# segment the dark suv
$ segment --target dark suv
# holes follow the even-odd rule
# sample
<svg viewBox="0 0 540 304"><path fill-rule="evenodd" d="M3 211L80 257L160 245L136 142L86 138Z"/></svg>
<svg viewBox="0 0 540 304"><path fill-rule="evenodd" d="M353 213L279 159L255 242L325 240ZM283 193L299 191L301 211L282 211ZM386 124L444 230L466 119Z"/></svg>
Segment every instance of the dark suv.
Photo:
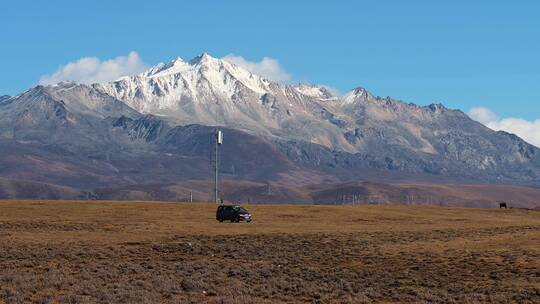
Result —
<svg viewBox="0 0 540 304"><path fill-rule="evenodd" d="M216 214L216 218L219 222L228 221L234 222L238 222L242 221L251 222L252 218L251 214L244 208L238 205L220 205L217 209Z"/></svg>

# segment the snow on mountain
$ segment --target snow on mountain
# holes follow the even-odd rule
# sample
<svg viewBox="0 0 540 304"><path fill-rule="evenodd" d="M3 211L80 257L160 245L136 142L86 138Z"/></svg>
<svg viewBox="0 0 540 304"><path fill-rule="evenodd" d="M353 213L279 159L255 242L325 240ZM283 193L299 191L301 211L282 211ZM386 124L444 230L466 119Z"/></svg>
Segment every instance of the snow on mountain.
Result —
<svg viewBox="0 0 540 304"><path fill-rule="evenodd" d="M359 87L341 96L336 96L324 87L305 84L289 85L273 82L225 60L203 54L187 62L177 57L172 62L157 65L138 75L121 78L113 82L89 86L73 83L61 83L49 86L38 86L16 96L0 98L0 140L4 139L45 144L48 148L61 147L73 148L74 154L88 155L92 159L106 159L119 154L140 155L147 151L160 151L169 131L179 125L186 126L188 134L190 124L204 125L207 133L217 125L250 133L243 140L262 140L268 143L265 147L281 151L283 158L308 167L329 170L390 170L414 173L475 177L479 174L492 181L502 176L509 179L537 181L540 174L540 151L515 136L501 132L495 132L472 120L464 112L448 109L439 104L420 106L385 97L378 97ZM184 143L181 135L175 145L186 149L207 141L209 137L199 138L197 142ZM260 161L260 152L248 156L254 161ZM249 144L238 139L237 145Z"/></svg>
<svg viewBox="0 0 540 304"><path fill-rule="evenodd" d="M368 99L372 99L374 98L366 89L361 87L357 87L344 95L341 100L343 104L352 104L359 101L360 100L365 101Z"/></svg>
<svg viewBox="0 0 540 304"><path fill-rule="evenodd" d="M360 86L342 96L335 96L324 87L302 84L294 86L276 83L252 73L245 69L225 60L212 57L206 53L187 61L177 58L166 64L160 64L138 75L125 77L111 83L95 84L91 87L73 84L61 84L49 87L44 91L54 100L65 107L69 117L76 117L73 113L91 114L95 117L118 117L124 113L133 117L138 113L156 115L174 125L199 124L209 126L222 126L242 130L252 134L281 141L304 142L321 145L336 151L369 155L387 155L391 164L382 164L394 167L398 166L392 159L422 155L447 161L462 161L465 157L472 166L481 168L494 166L491 160L500 157L498 148L490 152L476 153L482 149L478 143L492 147L500 147L498 143L485 143L483 138L489 130L468 118L463 112L448 109L441 105L419 106L387 97L383 98L375 96ZM517 147L510 162L528 158ZM469 146L468 154L464 156L454 151L460 144Z"/></svg>
<svg viewBox="0 0 540 304"><path fill-rule="evenodd" d="M176 110L187 102L208 102L210 98L215 98L231 100L244 88L261 95L269 91L270 82L246 70L226 61L212 57L205 53L187 62L178 58L166 64L162 63L138 75L122 78L112 83L95 86L110 95L124 101L143 113L159 112L163 110Z"/></svg>
<svg viewBox="0 0 540 304"><path fill-rule="evenodd" d="M65 106L68 113L78 113L102 118L123 116L135 117L138 113L155 115L176 125L200 124L210 126L218 125L242 130L253 134L286 141L302 141L321 145L336 150L354 153L383 149L388 145L399 147L418 153L434 155L445 152L437 148L439 137L444 136L458 119L464 125L470 121L462 112L449 110L440 105L421 107L389 98L376 97L361 86L341 96L334 96L327 88L307 84L289 85L276 83L255 74L229 61L212 57L205 53L188 61L177 58L167 63L161 63L138 75L125 77L113 82L88 86L71 83L62 83L42 89L54 100Z"/></svg>
<svg viewBox="0 0 540 304"><path fill-rule="evenodd" d="M329 100L331 99L336 100L339 98L335 96L329 90L324 87L320 86L314 86L307 84L301 84L295 87L296 90L304 95L316 98Z"/></svg>
<svg viewBox="0 0 540 304"><path fill-rule="evenodd" d="M425 135L437 120L440 113L428 107L420 107L389 98L376 97L360 86L340 97L334 95L325 87L302 84L294 86L276 83L255 74L226 60L212 57L205 53L189 61L177 58L167 64L161 63L138 75L125 77L114 82L94 85L95 89L124 102L132 108L142 113L162 116L176 124L188 124L219 125L243 130L255 134L268 136L289 140L300 140L318 144L334 149L349 152L363 151L370 145L381 140L381 133L397 134L391 138L386 140L414 151L433 154L438 153Z"/></svg>
<svg viewBox="0 0 540 304"><path fill-rule="evenodd" d="M215 58L205 53L189 61L178 58L166 64L162 63L138 75L123 78L111 83L93 85L97 90L122 101L139 112L165 116L174 123L185 124L198 123L208 125L222 125L241 129L254 133L282 137L303 139L329 146L348 146L343 139L335 140L341 132L329 119L328 113L321 101L334 99L329 91L322 87L305 85L293 86L279 84L254 74L243 68L226 60Z"/></svg>

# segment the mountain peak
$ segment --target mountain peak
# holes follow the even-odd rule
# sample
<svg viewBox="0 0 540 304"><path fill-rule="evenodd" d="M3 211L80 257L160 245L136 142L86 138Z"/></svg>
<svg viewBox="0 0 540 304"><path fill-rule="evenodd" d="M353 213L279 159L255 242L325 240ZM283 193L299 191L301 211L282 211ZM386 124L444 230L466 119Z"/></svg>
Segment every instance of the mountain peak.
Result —
<svg viewBox="0 0 540 304"><path fill-rule="evenodd" d="M220 61L220 59L213 57L207 53L205 52L197 56L189 61L189 64L194 65L207 63Z"/></svg>
<svg viewBox="0 0 540 304"><path fill-rule="evenodd" d="M433 103L427 106L432 112L441 112L447 110L447 108L441 103Z"/></svg>
<svg viewBox="0 0 540 304"><path fill-rule="evenodd" d="M356 88L352 90L343 96L343 104L352 104L358 102L356 101L360 101L364 102L368 100L368 98L372 96L370 92L363 87L356 87Z"/></svg>
<svg viewBox="0 0 540 304"><path fill-rule="evenodd" d="M354 95L366 95L370 93L363 87L359 87L361 86L357 87L352 91Z"/></svg>
<svg viewBox="0 0 540 304"><path fill-rule="evenodd" d="M176 57L176 58L171 61L170 61L168 65L172 66L181 65L185 63L183 59L180 57Z"/></svg>
<svg viewBox="0 0 540 304"><path fill-rule="evenodd" d="M157 65L142 73L143 76L148 77L153 77L174 74L179 73L185 70L189 66L181 57L177 57L171 61L167 63L161 63Z"/></svg>
<svg viewBox="0 0 540 304"><path fill-rule="evenodd" d="M320 85L313 85L306 83L300 83L294 87L296 90L304 95L317 98L324 99L335 99L336 97L332 92L325 87Z"/></svg>
<svg viewBox="0 0 540 304"><path fill-rule="evenodd" d="M182 73L196 66L205 66L210 65L221 62L221 59L216 58L211 56L207 53L203 53L186 62L180 57L176 57L176 58L167 63L161 63L140 74L142 76L151 78L164 76Z"/></svg>

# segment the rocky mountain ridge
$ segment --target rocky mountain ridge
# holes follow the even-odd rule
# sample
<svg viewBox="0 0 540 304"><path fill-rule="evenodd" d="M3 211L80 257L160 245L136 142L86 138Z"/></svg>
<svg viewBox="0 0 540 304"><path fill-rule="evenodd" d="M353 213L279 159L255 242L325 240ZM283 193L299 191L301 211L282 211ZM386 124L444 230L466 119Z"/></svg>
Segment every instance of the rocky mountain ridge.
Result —
<svg viewBox="0 0 540 304"><path fill-rule="evenodd" d="M212 134L216 126L226 129L222 172L227 178L264 183L308 185L322 183L336 183L360 180L413 180L447 182L540 185L540 149L511 134L494 131L471 119L464 112L449 109L440 104L420 106L390 98L380 98L359 87L339 97L320 86L279 84L254 74L230 62L204 54L186 62L178 58L166 64L160 64L138 75L126 77L110 83L87 85L68 83L34 87L16 96L0 97L0 137L2 153L0 160L0 176L90 190L112 184L118 187L211 178Z"/></svg>

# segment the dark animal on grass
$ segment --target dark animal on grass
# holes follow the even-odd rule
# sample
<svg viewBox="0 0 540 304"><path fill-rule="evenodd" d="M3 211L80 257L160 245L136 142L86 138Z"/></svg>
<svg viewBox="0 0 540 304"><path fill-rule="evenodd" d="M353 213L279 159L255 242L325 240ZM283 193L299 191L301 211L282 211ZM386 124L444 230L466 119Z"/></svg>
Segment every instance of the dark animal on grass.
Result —
<svg viewBox="0 0 540 304"><path fill-rule="evenodd" d="M499 207L502 208L503 208L507 209L508 207L507 208L507 203L505 202L501 202L500 204L499 202Z"/></svg>

